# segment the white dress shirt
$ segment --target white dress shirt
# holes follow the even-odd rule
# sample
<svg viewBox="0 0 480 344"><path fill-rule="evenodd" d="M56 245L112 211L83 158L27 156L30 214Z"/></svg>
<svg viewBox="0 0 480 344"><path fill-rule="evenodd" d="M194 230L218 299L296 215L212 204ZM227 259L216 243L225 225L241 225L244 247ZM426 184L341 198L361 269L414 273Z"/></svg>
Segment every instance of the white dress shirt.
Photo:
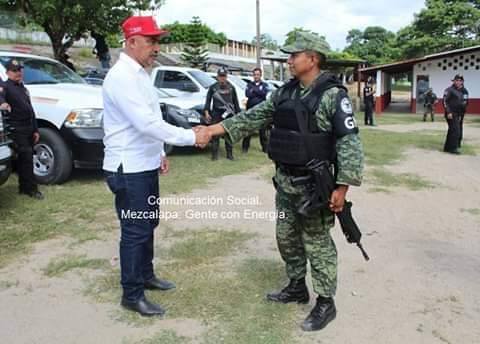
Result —
<svg viewBox="0 0 480 344"><path fill-rule="evenodd" d="M125 53L121 53L118 61L107 74L103 84L103 103L104 107L103 116L105 155L103 165L103 169L107 171L116 172L121 163L125 173L133 173L157 169L160 167L161 159L165 154L163 148L164 142L178 146L195 145L195 135L193 131L170 125L163 120L158 95L150 79L149 75L141 65Z"/></svg>

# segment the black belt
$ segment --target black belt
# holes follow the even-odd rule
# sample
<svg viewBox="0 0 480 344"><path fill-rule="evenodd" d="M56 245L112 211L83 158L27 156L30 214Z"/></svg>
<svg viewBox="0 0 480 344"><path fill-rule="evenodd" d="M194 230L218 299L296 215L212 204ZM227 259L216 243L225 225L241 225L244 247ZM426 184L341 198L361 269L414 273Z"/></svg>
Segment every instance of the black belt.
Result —
<svg viewBox="0 0 480 344"><path fill-rule="evenodd" d="M292 166L281 164L277 164L277 167L285 174L295 177L306 176L310 174L310 172L306 167L298 166Z"/></svg>

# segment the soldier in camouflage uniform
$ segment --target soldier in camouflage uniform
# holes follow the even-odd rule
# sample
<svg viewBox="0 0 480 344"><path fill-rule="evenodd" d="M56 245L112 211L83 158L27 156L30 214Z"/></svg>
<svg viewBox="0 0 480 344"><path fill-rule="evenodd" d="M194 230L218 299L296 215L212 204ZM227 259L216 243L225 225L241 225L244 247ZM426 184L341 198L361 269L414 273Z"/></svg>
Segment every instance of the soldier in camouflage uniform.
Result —
<svg viewBox="0 0 480 344"><path fill-rule="evenodd" d="M291 282L279 292L267 294L267 300L284 303L295 302L308 304L309 296L305 281L307 270L307 260L310 261L314 291L318 294L316 305L301 326L306 331L320 330L336 317L336 310L333 298L336 292L337 276L337 251L329 230L334 226L334 213L342 210L349 185L360 186L363 169L363 152L350 101L345 88L330 73L320 73L320 67L329 48L323 38L307 33L299 33L293 45L282 47L283 51L290 54L288 62L292 74L295 78L273 93L271 98L259 105L221 123L204 129L214 136L226 134L227 138L234 142L253 133L259 129L273 123L272 134L268 149L270 158L276 162L276 172L273 180L277 190L276 199L276 209L286 215L278 218L276 227L277 243L282 258L286 264L286 272ZM299 214L298 209L307 195L307 185L292 186L292 178L306 175L305 162L294 161L299 156L305 156L305 141L298 140L307 137L299 132L299 126L296 101L306 104L312 113L305 113L311 135L317 137L315 152L310 152L318 158L328 159L336 164L337 188L331 196L329 209L319 210L312 216L307 217ZM312 154L306 154L310 159Z"/></svg>

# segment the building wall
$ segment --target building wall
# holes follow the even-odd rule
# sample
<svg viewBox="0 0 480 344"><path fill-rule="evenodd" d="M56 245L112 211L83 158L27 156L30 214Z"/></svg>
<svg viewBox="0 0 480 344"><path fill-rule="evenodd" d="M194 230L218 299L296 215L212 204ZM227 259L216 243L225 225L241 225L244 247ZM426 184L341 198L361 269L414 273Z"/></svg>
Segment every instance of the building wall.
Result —
<svg viewBox="0 0 480 344"><path fill-rule="evenodd" d="M455 74L463 74L465 81L465 86L469 92L470 101L467 110L468 113L473 113L480 114L480 52L460 54L454 56L435 59L415 64L413 71L413 88L412 93L415 98L417 94L417 75L429 75L429 85L440 100L443 96L444 90L451 85L451 81ZM444 110L441 100L436 105L435 111L442 114ZM415 103L416 99L411 102Z"/></svg>

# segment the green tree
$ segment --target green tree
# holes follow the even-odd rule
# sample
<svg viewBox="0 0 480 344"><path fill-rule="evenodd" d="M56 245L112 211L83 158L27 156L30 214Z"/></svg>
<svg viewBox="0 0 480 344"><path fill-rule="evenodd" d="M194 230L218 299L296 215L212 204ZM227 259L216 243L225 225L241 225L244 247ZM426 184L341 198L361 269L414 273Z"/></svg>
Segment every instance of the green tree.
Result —
<svg viewBox="0 0 480 344"><path fill-rule="evenodd" d="M399 57L399 50L394 46L395 42L395 34L382 27L376 26L370 26L363 31L356 29L350 30L346 38L347 45L343 52L356 56L373 64L389 62Z"/></svg>
<svg viewBox="0 0 480 344"><path fill-rule="evenodd" d="M278 45L277 41L272 38L269 34L261 34L260 37L260 43L261 47L266 49L273 50L277 50L279 46ZM257 40L256 37L254 37L251 42L252 45L256 45Z"/></svg>
<svg viewBox="0 0 480 344"><path fill-rule="evenodd" d="M305 32L313 34L323 38L324 40L325 38L325 36L321 36L317 33L310 30L305 29L301 27L296 27L286 34L286 39L284 43L284 45L289 45L294 43L296 39L296 36L298 32Z"/></svg>
<svg viewBox="0 0 480 344"><path fill-rule="evenodd" d="M205 30L202 29L202 23L199 17L195 16L192 20L185 33L186 35L185 40L187 44L181 56L182 60L190 66L194 68L202 68L207 60L207 49L204 47L207 42L207 36Z"/></svg>
<svg viewBox="0 0 480 344"><path fill-rule="evenodd" d="M480 0L425 0L426 7L414 16L414 20L412 24L400 30L397 35L396 44L397 47L405 58L409 58L416 57L431 53L470 46L480 44Z"/></svg>
<svg viewBox="0 0 480 344"><path fill-rule="evenodd" d="M163 25L162 28L168 30L170 33L170 35L162 38L162 43L184 43L189 41L192 23L185 24L179 23L177 20L175 23ZM208 43L217 44L223 46L227 43L227 38L225 34L221 32L219 33L214 32L211 28L204 23L199 24L194 28L203 35Z"/></svg>
<svg viewBox="0 0 480 344"><path fill-rule="evenodd" d="M72 46L74 42L82 37L87 31L92 30L108 35L118 33L121 22L135 10L144 10L150 8L152 1L148 0L104 0L100 1L92 0L71 0L67 2L62 0L0 0L0 9L17 11L25 23L34 23L40 25L50 38L55 58L60 61L65 62L65 52ZM155 2L156 6L163 4L163 0Z"/></svg>

